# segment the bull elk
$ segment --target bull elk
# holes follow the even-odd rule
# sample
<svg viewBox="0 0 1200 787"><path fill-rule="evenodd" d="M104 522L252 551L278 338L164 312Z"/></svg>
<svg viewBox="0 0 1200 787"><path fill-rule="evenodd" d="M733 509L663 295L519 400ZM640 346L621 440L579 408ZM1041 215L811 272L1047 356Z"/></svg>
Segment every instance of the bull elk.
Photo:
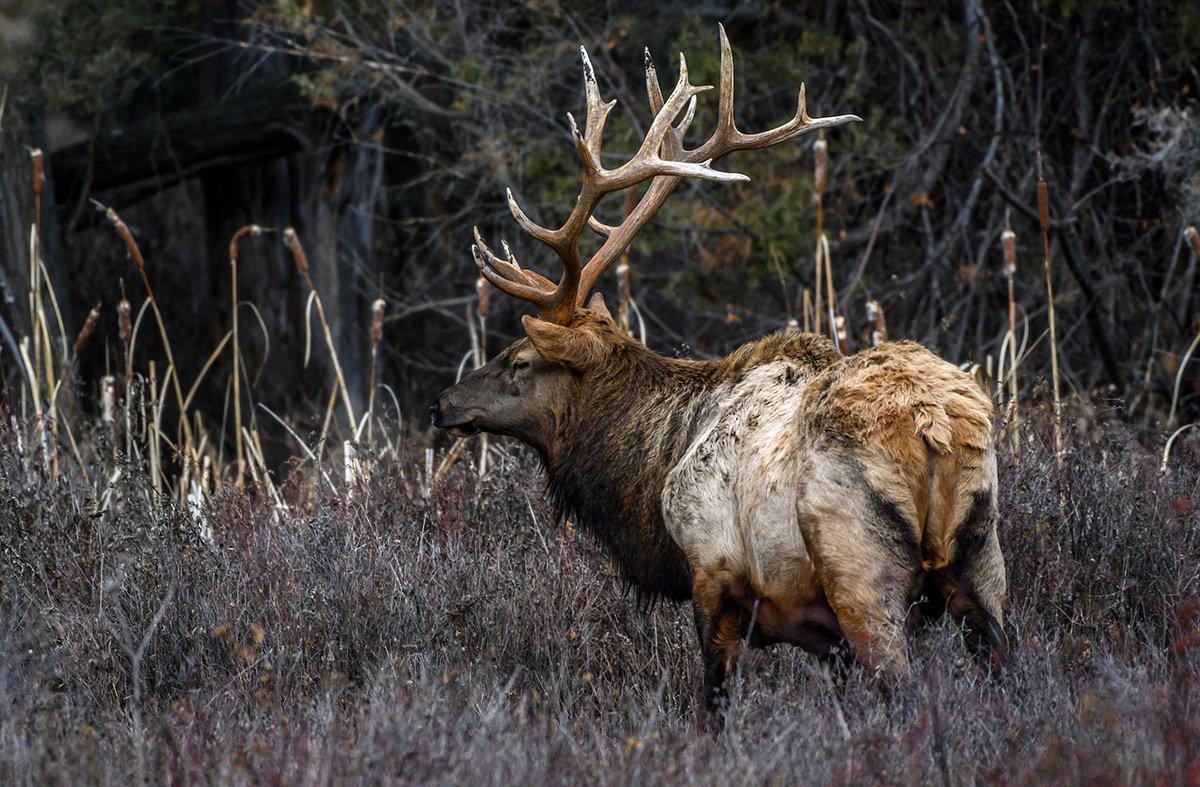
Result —
<svg viewBox="0 0 1200 787"><path fill-rule="evenodd" d="M966 624L985 653L1003 658L1006 576L997 535L996 466L991 430L993 406L969 376L914 342L887 342L846 358L823 336L792 331L765 336L718 360L682 360L654 353L619 330L598 294L587 300L591 288L685 177L719 182L748 180L744 175L713 169L712 162L732 152L771 146L808 132L860 119L852 115L811 118L802 85L794 118L762 133L744 133L735 126L733 57L723 28L716 130L706 142L689 150L683 141L702 87L691 85L682 55L678 82L665 100L647 54L646 76L653 121L633 158L611 170L600 159L604 123L616 101L603 102L586 51L582 52L587 115L583 133L569 120L583 170L582 188L566 221L557 230L535 224L508 193L510 211L525 232L552 249L564 267L558 284L489 249L476 228L472 253L482 275L498 289L533 305L540 315L523 317L524 337L441 394L431 410L434 425L463 436L484 432L514 437L532 447L544 463L557 512L576 521L606 547L625 579L645 595L692 602L703 661L703 694L706 708L718 712L743 639L756 646L786 641L825 656L847 643L859 662L886 679L907 671L906 627L910 607L921 592L939 593L948 611ZM622 223L608 226L592 215L602 197L647 181L650 185ZM579 237L588 226L606 239L584 265L580 262Z"/></svg>

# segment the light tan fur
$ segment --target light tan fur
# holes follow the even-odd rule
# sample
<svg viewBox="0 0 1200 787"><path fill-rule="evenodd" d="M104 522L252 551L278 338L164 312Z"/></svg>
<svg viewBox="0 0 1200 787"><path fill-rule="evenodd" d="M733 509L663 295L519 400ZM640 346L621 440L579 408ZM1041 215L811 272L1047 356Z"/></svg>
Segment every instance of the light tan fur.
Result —
<svg viewBox="0 0 1200 787"><path fill-rule="evenodd" d="M922 574L943 572L955 554L956 530L979 494L995 494L991 434L992 404L969 376L915 343L887 343L843 360L817 365L766 344L742 349L743 366L710 395L708 420L667 479L663 494L664 521L693 568L698 618L707 615L714 631L744 630L754 615L758 638L798 642L822 653L825 633L842 633L865 663L883 673L897 673L908 666L903 623ZM999 621L1004 579L1002 559L989 570L990 614ZM736 649L726 636L719 647L727 663ZM963 596L957 611L968 613Z"/></svg>

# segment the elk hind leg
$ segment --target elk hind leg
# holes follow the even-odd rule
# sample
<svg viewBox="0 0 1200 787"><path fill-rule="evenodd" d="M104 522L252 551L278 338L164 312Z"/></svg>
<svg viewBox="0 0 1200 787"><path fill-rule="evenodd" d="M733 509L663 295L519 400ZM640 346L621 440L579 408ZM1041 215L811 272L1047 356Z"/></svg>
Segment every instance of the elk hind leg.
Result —
<svg viewBox="0 0 1200 787"><path fill-rule="evenodd" d="M1007 656L1007 640L1003 627L1003 612L1006 590L1006 576L1003 556L1000 549L996 525L997 516L994 493L987 489L974 494L969 508L957 527L953 553L946 566L932 574L945 600L946 608L955 620L964 622L972 634L973 642L992 662L1002 662Z"/></svg>
<svg viewBox="0 0 1200 787"><path fill-rule="evenodd" d="M855 488L842 488L835 499L802 517L804 535L823 587L841 628L857 659L881 677L894 679L908 672L909 662L905 633L908 608L918 576L920 549L913 526L894 506L873 493L863 483Z"/></svg>

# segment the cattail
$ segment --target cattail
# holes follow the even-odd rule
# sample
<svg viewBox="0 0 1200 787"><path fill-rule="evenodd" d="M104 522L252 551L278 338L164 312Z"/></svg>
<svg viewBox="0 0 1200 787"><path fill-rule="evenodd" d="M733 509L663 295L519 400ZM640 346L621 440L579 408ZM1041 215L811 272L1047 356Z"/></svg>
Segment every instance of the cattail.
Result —
<svg viewBox="0 0 1200 787"><path fill-rule="evenodd" d="M871 340L872 346L877 346L882 343L888 341L888 335L885 317L883 310L879 303L873 299L869 299L866 304L867 319L872 324L871 333Z"/></svg>
<svg viewBox="0 0 1200 787"><path fill-rule="evenodd" d="M386 303L382 298L378 298L372 303L371 341L373 345L377 345L382 341L383 333L384 318ZM486 314L486 310L482 311Z"/></svg>
<svg viewBox="0 0 1200 787"><path fill-rule="evenodd" d="M132 338L132 323L130 302L124 297L118 302L118 319L119 337L122 342L128 345Z"/></svg>
<svg viewBox="0 0 1200 787"><path fill-rule="evenodd" d="M100 317L100 308L98 304L90 310L82 326L75 339L73 347L74 354L77 356L90 337Z"/></svg>
<svg viewBox="0 0 1200 787"><path fill-rule="evenodd" d="M485 363L487 359L487 318L489 310L489 290L487 281L481 276L476 283L478 298L477 306L478 326L478 334L472 331L471 338L474 346L477 368ZM485 434L480 436L479 445L479 455L477 467L480 476L486 474L488 468L489 436ZM505 244L506 251L512 256Z"/></svg>
<svg viewBox="0 0 1200 787"><path fill-rule="evenodd" d="M285 242L293 255L295 263L300 272L307 278L309 275L309 264L305 252L293 227L287 227L284 232L284 236Z"/></svg>
<svg viewBox="0 0 1200 787"><path fill-rule="evenodd" d="M1010 278L1015 275L1016 267L1016 237L1014 232L1010 229L1006 228L1001 235L1001 241L1003 252L1003 271L1005 276Z"/></svg>
<svg viewBox="0 0 1200 787"><path fill-rule="evenodd" d="M146 275L145 263L139 247L128 226L112 207L105 207L105 216L113 225L118 235L124 244L136 268L144 279ZM148 281L144 281L149 292Z"/></svg>
<svg viewBox="0 0 1200 787"><path fill-rule="evenodd" d="M36 195L40 195L43 191L45 179L44 174L43 152L39 149L35 148L30 151L32 170L32 181L34 190Z"/></svg>
<svg viewBox="0 0 1200 787"><path fill-rule="evenodd" d="M490 310L489 288L486 279L479 277L476 282L477 298L477 313L480 331L480 363L485 362L487 357L487 320Z"/></svg>
<svg viewBox="0 0 1200 787"><path fill-rule="evenodd" d="M231 381L234 417L236 474L235 479L236 485L240 488L244 480L245 466L245 451L242 435L242 425L240 367L242 362L240 350L238 310L239 306L238 283L239 240L248 235L259 236L264 230L256 224L241 226L232 236L229 245L230 273L230 297L232 356L232 372Z"/></svg>
<svg viewBox="0 0 1200 787"><path fill-rule="evenodd" d="M843 315L836 315L834 318L834 325L837 344L840 350L843 355L850 355L851 351L845 319Z"/></svg>
<svg viewBox="0 0 1200 787"><path fill-rule="evenodd" d="M39 254L40 252L41 218L45 178L44 169L44 159L43 152L39 149L35 148L30 152L32 173L32 183L35 199L35 213L34 218Z"/></svg>
<svg viewBox="0 0 1200 787"><path fill-rule="evenodd" d="M292 254L296 265L303 277L312 297L318 320L321 325L330 355L342 401L351 430L357 422L331 331L323 308L323 304L310 274L309 262L296 232L291 226L284 230L284 240Z"/></svg>
<svg viewBox="0 0 1200 787"><path fill-rule="evenodd" d="M1185 229L1184 234L1192 249L1195 254L1200 258L1200 234L1194 226L1190 226Z"/></svg>
<svg viewBox="0 0 1200 787"><path fill-rule="evenodd" d="M386 303L381 297L372 302L372 314L370 334L371 344L371 360L368 384L368 402L367 435L368 442L372 443L373 431L375 392L377 387L378 361L378 352L383 336L384 318Z"/></svg>
<svg viewBox="0 0 1200 787"><path fill-rule="evenodd" d="M185 455L194 445L190 425L185 413L184 397L169 337L148 276L143 256L137 243L128 227L113 209L93 200L93 204L98 208L104 210L106 218L112 225L124 244L130 257L138 271L146 293L167 361L167 374L174 392L179 413L178 425L181 438L180 452ZM156 482L154 486L156 492L161 491L161 486Z"/></svg>
<svg viewBox="0 0 1200 787"><path fill-rule="evenodd" d="M623 332L630 333L631 327L631 309L632 305L630 253L629 247L627 245L620 258L617 268L618 290L618 322ZM636 189L628 189L625 196L624 212L627 219L636 208ZM655 77L655 84L657 87L657 78Z"/></svg>
<svg viewBox="0 0 1200 787"><path fill-rule="evenodd" d="M1008 367L1009 404L1005 418L1012 426L1011 436L1014 448L1019 445L1019 411L1018 394L1019 390L1016 333L1015 283L1016 261L1016 236L1008 225L1008 219L1006 215L1006 227L1001 234L1001 242L1003 258L1003 272L1007 281L1008 307L1007 311L1008 323L1007 347Z"/></svg>
<svg viewBox="0 0 1200 787"><path fill-rule="evenodd" d="M478 302L477 311L481 319L486 319L490 311L490 306L489 291L486 279L479 277L476 282Z"/></svg>
<svg viewBox="0 0 1200 787"><path fill-rule="evenodd" d="M823 197L825 193L827 184L827 143L824 137L824 133L822 131L820 136L814 143L814 189L819 196Z"/></svg>
<svg viewBox="0 0 1200 787"><path fill-rule="evenodd" d="M823 199L827 182L827 163L828 157L827 144L822 133L814 144L814 189L816 246L814 281L814 294L815 298L813 330L819 333L822 329L822 319L824 315L824 281L826 267L823 263L824 216ZM831 319L830 330L834 328ZM833 308L831 304L829 308L832 314Z"/></svg>
<svg viewBox="0 0 1200 787"><path fill-rule="evenodd" d="M116 377L113 375L105 375L101 381L101 411L102 421L107 424L111 424L115 423L116 417Z"/></svg>

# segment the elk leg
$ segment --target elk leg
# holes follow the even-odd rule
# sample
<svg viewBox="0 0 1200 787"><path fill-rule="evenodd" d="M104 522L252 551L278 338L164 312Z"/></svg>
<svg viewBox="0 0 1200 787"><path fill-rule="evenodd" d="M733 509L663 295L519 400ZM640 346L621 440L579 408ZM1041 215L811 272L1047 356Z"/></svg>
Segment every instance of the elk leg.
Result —
<svg viewBox="0 0 1200 787"><path fill-rule="evenodd" d="M959 528L955 553L945 568L935 573L934 578L946 601L946 607L954 619L965 622L983 653L994 663L1003 662L1007 655L1007 639L1003 629L1003 608L1006 589L1005 566L996 531L994 506L977 506L964 520Z"/></svg>
<svg viewBox="0 0 1200 787"><path fill-rule="evenodd" d="M826 509L819 521L808 518L801 520L804 536L819 579L840 626L857 659L875 673L888 678L895 678L907 672L909 665L905 635L908 606L918 577L919 547L911 537L904 537L908 523L879 515L873 510L857 510L850 500L842 500L840 509Z"/></svg>
<svg viewBox="0 0 1200 787"><path fill-rule="evenodd" d="M727 584L711 576L699 575L693 586L693 605L697 634L701 650L703 672L702 695L703 709L710 717L717 732L722 728L728 699L727 687L728 679L735 672L745 623L743 611L737 605L732 604L727 592Z"/></svg>

